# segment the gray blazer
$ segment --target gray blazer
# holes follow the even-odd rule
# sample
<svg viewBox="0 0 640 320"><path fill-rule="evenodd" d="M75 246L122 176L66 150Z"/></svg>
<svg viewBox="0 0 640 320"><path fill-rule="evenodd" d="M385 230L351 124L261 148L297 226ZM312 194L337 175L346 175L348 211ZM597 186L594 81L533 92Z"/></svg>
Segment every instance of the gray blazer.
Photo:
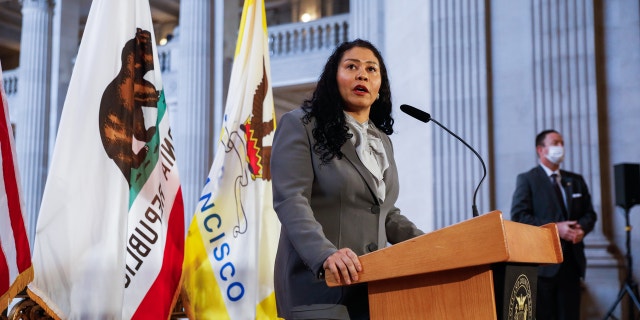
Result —
<svg viewBox="0 0 640 320"><path fill-rule="evenodd" d="M380 201L375 194L374 178L357 156L354 146L348 141L340 148L345 157L341 159L334 158L328 164L321 164L320 158L313 150L314 139L312 133L315 123L313 119L306 125L302 120L305 113L302 109L297 109L282 116L274 137L271 162L274 208L282 225L275 265L275 288L278 316L286 318L291 318L291 307L310 304L342 304L359 303L351 299L367 299L365 285L330 288L325 285L322 265L326 259L340 248L348 247L360 256L386 246L387 242L394 244L422 234L395 206L399 191L397 170L390 139L383 133L379 131L390 164L384 174L386 190L385 202Z"/></svg>
<svg viewBox="0 0 640 320"><path fill-rule="evenodd" d="M556 198L550 179L539 165L529 171L518 175L515 190L512 201L511 214L511 219L518 222L539 226L549 223L567 220L577 220L586 234L593 230L597 217L592 205L591 197L587 186L582 176L572 172L560 170L561 182L566 198L568 218L564 218L560 201ZM565 263L569 259L574 259L578 266L580 276L584 276L586 267L586 261L583 242L574 244L561 239ZM548 277L554 276L560 270L560 264L539 267L539 276Z"/></svg>

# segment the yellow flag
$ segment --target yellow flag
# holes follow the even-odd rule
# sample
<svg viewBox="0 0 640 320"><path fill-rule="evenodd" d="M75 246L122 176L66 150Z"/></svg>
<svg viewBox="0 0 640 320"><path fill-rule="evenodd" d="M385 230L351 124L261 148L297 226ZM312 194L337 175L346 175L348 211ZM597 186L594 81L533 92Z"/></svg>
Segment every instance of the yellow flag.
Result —
<svg viewBox="0 0 640 320"><path fill-rule="evenodd" d="M273 286L273 266L280 226L272 205L270 165L271 146L276 125L270 76L266 18L263 0L258 1L246 0L244 5L220 139L214 160L186 238L183 272L183 300L187 314L193 319L276 319L275 297Z"/></svg>

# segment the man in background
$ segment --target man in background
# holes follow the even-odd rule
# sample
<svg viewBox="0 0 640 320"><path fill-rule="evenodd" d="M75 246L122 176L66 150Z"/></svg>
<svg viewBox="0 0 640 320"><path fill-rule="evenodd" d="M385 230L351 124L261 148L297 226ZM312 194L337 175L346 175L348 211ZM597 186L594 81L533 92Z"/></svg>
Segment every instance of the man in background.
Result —
<svg viewBox="0 0 640 320"><path fill-rule="evenodd" d="M539 226L550 223L556 223L561 241L564 259L562 263L539 267L536 303L536 319L557 320L580 319L581 278L585 275L586 263L583 240L584 236L592 230L597 219L586 183L581 175L560 169L560 165L564 158L564 142L562 136L556 130L545 130L537 135L535 143L539 161L539 165L528 171L518 175L511 208L511 217L513 221Z"/></svg>

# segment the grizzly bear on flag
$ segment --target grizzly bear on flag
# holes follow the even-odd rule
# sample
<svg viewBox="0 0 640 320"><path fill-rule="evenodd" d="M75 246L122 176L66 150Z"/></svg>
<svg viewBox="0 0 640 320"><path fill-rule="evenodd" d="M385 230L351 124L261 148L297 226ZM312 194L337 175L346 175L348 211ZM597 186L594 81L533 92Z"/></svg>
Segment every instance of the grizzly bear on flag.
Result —
<svg viewBox="0 0 640 320"><path fill-rule="evenodd" d="M121 59L122 65L119 72L103 93L99 113L99 125L102 142L107 155L112 159L121 171L127 181L131 186L131 169L140 167L147 155L149 149L146 145L138 151L134 151L133 139L146 143L150 141L156 132L156 127L152 126L147 129L145 125L143 107L157 108L157 103L159 99L159 92L152 83L144 79L145 74L154 69L153 48L151 32L138 28L135 37L126 42L122 50Z"/></svg>

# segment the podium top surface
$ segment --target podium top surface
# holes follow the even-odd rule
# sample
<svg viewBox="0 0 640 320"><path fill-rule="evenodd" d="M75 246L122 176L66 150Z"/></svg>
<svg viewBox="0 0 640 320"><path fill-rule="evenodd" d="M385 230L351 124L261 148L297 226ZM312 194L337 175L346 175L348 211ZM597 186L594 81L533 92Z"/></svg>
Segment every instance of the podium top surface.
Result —
<svg viewBox="0 0 640 320"><path fill-rule="evenodd" d="M540 227L504 220L500 211L493 211L488 213L379 250L359 257L364 269L359 275L359 283L388 279L419 274L504 262L538 264L561 263L563 258L556 224L548 224ZM332 277L331 273L327 273L326 283L330 286L341 285Z"/></svg>

